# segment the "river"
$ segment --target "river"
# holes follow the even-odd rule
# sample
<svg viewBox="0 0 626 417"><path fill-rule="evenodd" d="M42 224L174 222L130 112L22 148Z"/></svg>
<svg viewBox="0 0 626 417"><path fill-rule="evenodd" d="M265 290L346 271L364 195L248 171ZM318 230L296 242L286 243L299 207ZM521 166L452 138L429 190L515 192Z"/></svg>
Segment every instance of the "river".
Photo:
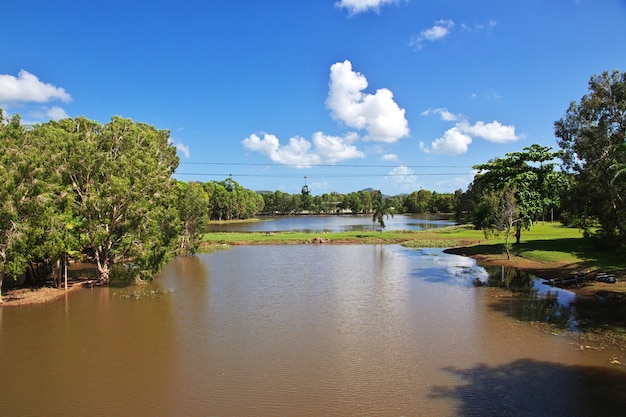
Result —
<svg viewBox="0 0 626 417"><path fill-rule="evenodd" d="M539 330L514 314L521 298L471 284L474 280L487 281L490 274L471 259L447 254L438 249L413 250L396 245L295 245L291 246L250 246L173 260L150 285L130 288L92 288L73 293L58 302L42 305L0 308L0 415L15 416L540 416L618 416L625 410L626 372L615 361L625 362L623 351L582 349L576 339Z"/></svg>

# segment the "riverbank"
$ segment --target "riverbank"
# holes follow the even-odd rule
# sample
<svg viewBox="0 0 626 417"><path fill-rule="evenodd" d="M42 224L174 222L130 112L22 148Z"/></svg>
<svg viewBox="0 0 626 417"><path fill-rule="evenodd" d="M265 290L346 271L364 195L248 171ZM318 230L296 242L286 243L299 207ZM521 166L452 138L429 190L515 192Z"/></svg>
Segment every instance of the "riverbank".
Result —
<svg viewBox="0 0 626 417"><path fill-rule="evenodd" d="M4 290L2 292L2 302L0 302L0 307L21 306L45 303L55 301L64 297L73 292L80 290L89 286L84 280L69 280L67 289L49 286L26 288L19 288Z"/></svg>

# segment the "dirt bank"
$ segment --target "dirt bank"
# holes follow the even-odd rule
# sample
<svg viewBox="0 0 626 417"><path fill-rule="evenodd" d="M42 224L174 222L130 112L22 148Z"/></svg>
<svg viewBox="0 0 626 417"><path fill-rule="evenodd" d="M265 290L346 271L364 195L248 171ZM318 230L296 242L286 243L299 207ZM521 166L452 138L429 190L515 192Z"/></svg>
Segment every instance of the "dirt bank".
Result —
<svg viewBox="0 0 626 417"><path fill-rule="evenodd" d="M72 292L74 292L86 287L91 286L91 281L87 280L73 280L68 282L68 289L52 287L48 286L33 288L20 288L5 290L2 291L2 302L0 302L0 307L18 306L47 303L59 299Z"/></svg>

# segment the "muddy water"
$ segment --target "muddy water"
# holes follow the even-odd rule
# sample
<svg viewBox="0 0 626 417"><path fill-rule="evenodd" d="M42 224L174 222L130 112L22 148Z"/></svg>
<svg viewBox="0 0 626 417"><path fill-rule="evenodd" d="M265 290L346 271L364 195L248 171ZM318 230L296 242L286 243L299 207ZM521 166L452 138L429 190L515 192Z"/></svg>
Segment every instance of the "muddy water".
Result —
<svg viewBox="0 0 626 417"><path fill-rule="evenodd" d="M581 349L572 339L543 332L509 314L514 299L495 297L488 288L471 286L474 279L489 280L487 272L469 259L445 254L439 250L409 250L399 246L339 245L236 247L228 251L172 261L154 283L146 288L84 290L52 305L0 308L0 414L10 416L109 416L113 415L160 416L529 416L541 415L564 416L622 415L626 405L626 370L610 361L626 362L622 351Z"/></svg>

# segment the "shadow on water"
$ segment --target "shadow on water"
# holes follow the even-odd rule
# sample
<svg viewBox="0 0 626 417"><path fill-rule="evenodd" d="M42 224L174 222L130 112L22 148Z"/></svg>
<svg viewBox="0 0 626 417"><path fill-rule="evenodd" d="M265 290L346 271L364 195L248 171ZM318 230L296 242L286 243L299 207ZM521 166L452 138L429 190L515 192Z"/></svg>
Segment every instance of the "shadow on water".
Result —
<svg viewBox="0 0 626 417"><path fill-rule="evenodd" d="M456 386L434 386L429 397L437 399L454 399L460 402L459 415L470 416L623 416L626 405L626 371L595 367L572 366L526 359L522 359L506 364L492 367L484 364L478 364L468 369L447 368L443 370L461 378L466 383Z"/></svg>

